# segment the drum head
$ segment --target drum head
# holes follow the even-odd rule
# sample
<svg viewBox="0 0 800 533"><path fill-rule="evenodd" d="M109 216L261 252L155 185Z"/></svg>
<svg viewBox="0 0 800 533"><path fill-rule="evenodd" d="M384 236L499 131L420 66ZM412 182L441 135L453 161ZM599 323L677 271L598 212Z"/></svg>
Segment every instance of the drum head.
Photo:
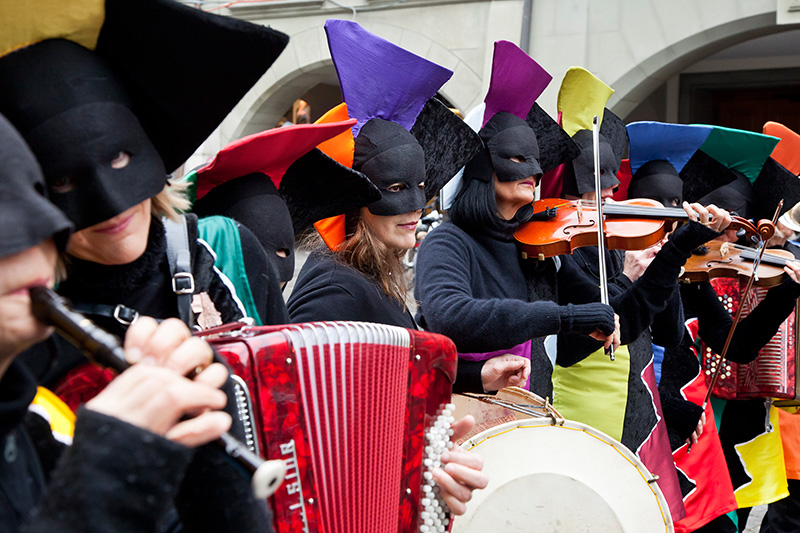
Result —
<svg viewBox="0 0 800 533"><path fill-rule="evenodd" d="M492 532L582 532L603 533L620 532L633 533L672 532L673 528L666 502L656 483L647 482L653 477L639 460L623 445L599 431L579 423L567 421L559 427L547 419L529 419L506 423L477 435L462 445L465 449L477 451L484 458L484 471L489 477L489 486L484 490L475 491L464 516L454 518L453 533Z"/></svg>

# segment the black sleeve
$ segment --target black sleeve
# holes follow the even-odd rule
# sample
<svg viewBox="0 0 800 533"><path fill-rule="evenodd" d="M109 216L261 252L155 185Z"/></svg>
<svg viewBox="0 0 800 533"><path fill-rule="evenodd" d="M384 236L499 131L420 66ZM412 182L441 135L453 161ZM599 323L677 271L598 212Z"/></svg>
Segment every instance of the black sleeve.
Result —
<svg viewBox="0 0 800 533"><path fill-rule="evenodd" d="M621 344L628 344L636 340L653 323L654 317L665 309L677 286L677 280L681 268L690 256L693 249L720 234L696 222L691 222L679 228L665 244L642 275L629 286L627 278L623 279L621 285L610 284L609 289L610 303L620 318ZM583 301L599 301L598 279L585 272L577 261L566 256L562 261L563 274L559 273L559 295Z"/></svg>
<svg viewBox="0 0 800 533"><path fill-rule="evenodd" d="M214 445L210 444L197 448L194 458L186 470L176 501L176 505L184 532L206 532L210 533L226 531L272 533L272 515L265 501L258 501L254 498L251 486L251 478L238 467L233 465L225 453Z"/></svg>
<svg viewBox="0 0 800 533"><path fill-rule="evenodd" d="M261 319L262 324L269 325L287 324L289 320L278 277L274 264L268 261L263 247L250 230L237 222L246 273L255 305Z"/></svg>
<svg viewBox="0 0 800 533"><path fill-rule="evenodd" d="M470 262L467 247L451 238L452 234L444 234L439 231L432 233L424 240L417 258L417 296L421 301L426 326L431 330L449 336L462 352L487 352L519 344L533 338L554 334L562 330L588 332L603 328L613 327L613 314L609 308L607 313L599 303L592 307L571 305L563 306L547 301L527 302L522 300L505 298L477 298L473 296L470 281Z"/></svg>
<svg viewBox="0 0 800 533"><path fill-rule="evenodd" d="M192 450L117 419L82 408L78 413L73 444L62 456L47 488L42 504L23 531L40 533L45 532L106 533L110 532L155 531L158 523L171 506L180 481L193 455Z"/></svg>
<svg viewBox="0 0 800 533"><path fill-rule="evenodd" d="M686 330L685 325L685 318L679 289L676 285L672 294L669 298L665 309L655 316L651 328L652 342L665 348L673 348L680 345Z"/></svg>
<svg viewBox="0 0 800 533"><path fill-rule="evenodd" d="M664 418L670 432L675 434L677 443L671 443L674 450L676 444L685 442L689 438L696 428L699 421L703 413L702 407L681 397L669 394L661 394L661 401Z"/></svg>
<svg viewBox="0 0 800 533"><path fill-rule="evenodd" d="M453 392L456 393L470 392L475 393L484 393L481 375L482 369L486 361L475 361L459 358L458 360L456 380L453 386Z"/></svg>
<svg viewBox="0 0 800 533"><path fill-rule="evenodd" d="M621 328L621 343L626 344L634 341L653 323L655 316L665 310L677 287L677 279L683 266L696 247L714 238L720 234L696 222L689 222L676 230L662 248L642 275L617 299L612 298L612 305L620 316Z"/></svg>

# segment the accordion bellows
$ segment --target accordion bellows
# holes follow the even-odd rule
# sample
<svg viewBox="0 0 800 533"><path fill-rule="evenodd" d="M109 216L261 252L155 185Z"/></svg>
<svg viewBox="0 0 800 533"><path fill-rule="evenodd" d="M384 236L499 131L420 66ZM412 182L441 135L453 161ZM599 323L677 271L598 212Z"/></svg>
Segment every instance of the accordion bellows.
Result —
<svg viewBox="0 0 800 533"><path fill-rule="evenodd" d="M254 397L253 409L259 430L257 437L264 457L287 461L286 479L271 500L277 533L308 531L334 533L362 531L399 532L415 531L419 528L425 430L434 422L438 412L450 399L457 357L453 343L443 336L384 325L349 322L329 322L287 326L242 328L231 335L218 335L207 338L247 384Z"/></svg>
<svg viewBox="0 0 800 533"><path fill-rule="evenodd" d="M731 400L737 400L770 397L785 400L797 400L798 369L797 364L798 348L796 344L797 334L796 309L786 319L773 337L760 351L756 359L748 364L739 364L726 360L717 382L712 392L715 397ZM742 295L745 283L735 279L715 278L710 281L726 309L734 316L742 302ZM701 351L701 364L708 385L721 358L702 342ZM743 319L765 298L768 288L754 287L744 304Z"/></svg>

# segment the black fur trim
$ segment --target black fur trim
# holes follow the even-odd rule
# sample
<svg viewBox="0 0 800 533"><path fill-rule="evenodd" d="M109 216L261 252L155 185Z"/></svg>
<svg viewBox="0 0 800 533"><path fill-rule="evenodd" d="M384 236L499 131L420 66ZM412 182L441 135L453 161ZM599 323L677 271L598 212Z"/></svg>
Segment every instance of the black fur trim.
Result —
<svg viewBox="0 0 800 533"><path fill-rule="evenodd" d="M754 220L765 219L771 220L780 200L784 199L784 203L781 209L781 215L790 209L800 201L800 177L796 176L771 157L765 163L753 186L753 216Z"/></svg>
<svg viewBox="0 0 800 533"><path fill-rule="evenodd" d="M607 108L604 111L602 122L600 128L600 134L606 138L615 154L621 159L627 158L629 142L626 126L623 121Z"/></svg>
<svg viewBox="0 0 800 533"><path fill-rule="evenodd" d="M438 100L432 97L426 104L412 128L411 133L422 147L425 154L426 175L425 186L426 199L429 200L435 196L447 182L483 148L483 143L476 132Z"/></svg>
<svg viewBox="0 0 800 533"><path fill-rule="evenodd" d="M526 117L526 121L536 134L540 152L539 163L544 174L560 165L572 160L580 155L580 148L555 120L535 102Z"/></svg>

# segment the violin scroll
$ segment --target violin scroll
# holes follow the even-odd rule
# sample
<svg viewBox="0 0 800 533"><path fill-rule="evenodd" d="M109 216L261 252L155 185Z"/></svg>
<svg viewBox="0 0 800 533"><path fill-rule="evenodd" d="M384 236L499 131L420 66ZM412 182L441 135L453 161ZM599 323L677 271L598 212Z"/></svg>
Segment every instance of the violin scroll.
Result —
<svg viewBox="0 0 800 533"><path fill-rule="evenodd" d="M739 216L731 216L732 220L729 227L732 229L743 229L747 235L756 237L764 241L766 241L774 235L775 229L773 222L765 219L759 220L757 225L750 221Z"/></svg>

